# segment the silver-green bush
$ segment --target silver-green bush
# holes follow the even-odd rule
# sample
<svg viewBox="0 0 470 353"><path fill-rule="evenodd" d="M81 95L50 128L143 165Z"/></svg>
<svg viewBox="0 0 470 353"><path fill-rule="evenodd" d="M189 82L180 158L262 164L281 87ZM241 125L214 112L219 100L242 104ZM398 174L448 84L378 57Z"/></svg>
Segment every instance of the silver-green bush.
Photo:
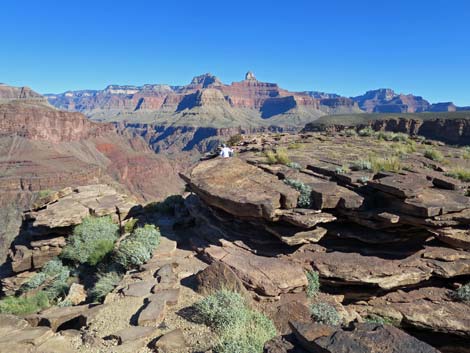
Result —
<svg viewBox="0 0 470 353"><path fill-rule="evenodd" d="M63 265L60 259L53 259L44 265L40 272L34 275L29 281L22 285L20 291L25 292L39 287L44 284L45 284L44 290L51 300L56 298L66 292L68 288L68 284L67 282L70 275L70 269L66 266Z"/></svg>
<svg viewBox="0 0 470 353"><path fill-rule="evenodd" d="M469 282L458 289L455 294L456 298L461 301L466 302L470 302L470 282Z"/></svg>
<svg viewBox="0 0 470 353"><path fill-rule="evenodd" d="M357 162L353 163L350 167L351 170L356 171L370 170L372 169L372 165L370 161L366 160L358 160Z"/></svg>
<svg viewBox="0 0 470 353"><path fill-rule="evenodd" d="M306 293L309 298L314 297L319 291L320 287L319 276L318 272L314 271L310 271L306 272L306 275L308 282Z"/></svg>
<svg viewBox="0 0 470 353"><path fill-rule="evenodd" d="M298 191L300 192L300 196L298 200L298 207L303 208L308 208L312 207L312 202L311 195L312 191L311 187L307 185L300 181L292 179L284 179L284 183L292 187Z"/></svg>
<svg viewBox="0 0 470 353"><path fill-rule="evenodd" d="M160 240L160 232L152 225L145 225L144 227L135 229L133 233L122 241L119 246L114 255L114 260L126 269L144 264L147 261L152 257L153 252L159 244Z"/></svg>
<svg viewBox="0 0 470 353"><path fill-rule="evenodd" d="M215 331L219 338L219 340L214 350L218 353L259 353L263 352L263 347L266 342L276 335L276 330L272 321L262 314L248 308L242 296L238 293L225 290L220 290L198 302L194 306L197 319L209 326Z"/></svg>
<svg viewBox="0 0 470 353"><path fill-rule="evenodd" d="M97 281L94 286L90 293L92 298L96 300L100 300L113 290L118 284L122 277L116 272L109 272L107 273L99 274Z"/></svg>
<svg viewBox="0 0 470 353"><path fill-rule="evenodd" d="M119 236L119 226L112 222L111 217L88 217L79 225L75 227L72 236L69 237L68 242L62 253L61 257L82 264L87 263L94 266L104 259L104 257L112 251L115 243Z"/></svg>
<svg viewBox="0 0 470 353"><path fill-rule="evenodd" d="M316 303L311 306L311 313L314 320L322 324L330 325L334 326L339 325L341 320L339 315L337 311L334 307L329 304L325 303Z"/></svg>

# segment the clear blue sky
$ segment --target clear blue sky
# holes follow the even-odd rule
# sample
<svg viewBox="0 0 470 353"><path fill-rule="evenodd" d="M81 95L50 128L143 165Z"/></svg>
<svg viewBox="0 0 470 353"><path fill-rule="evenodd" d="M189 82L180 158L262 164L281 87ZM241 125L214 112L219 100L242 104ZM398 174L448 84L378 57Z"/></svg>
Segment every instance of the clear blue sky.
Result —
<svg viewBox="0 0 470 353"><path fill-rule="evenodd" d="M53 1L52 0L2 1L0 8L0 81L13 85L27 85L42 93L89 88L100 89L109 84L167 83L176 85L187 84L193 76L207 72L213 73L228 83L241 80L248 69L254 71L259 80L278 83L289 90L316 90L336 92L348 96L360 94L369 89L389 87L401 92L421 95L432 101L453 101L461 105L470 105L470 0L386 1L293 0L289 1L245 0L228 1L180 0L139 0L129 1L109 0Z"/></svg>

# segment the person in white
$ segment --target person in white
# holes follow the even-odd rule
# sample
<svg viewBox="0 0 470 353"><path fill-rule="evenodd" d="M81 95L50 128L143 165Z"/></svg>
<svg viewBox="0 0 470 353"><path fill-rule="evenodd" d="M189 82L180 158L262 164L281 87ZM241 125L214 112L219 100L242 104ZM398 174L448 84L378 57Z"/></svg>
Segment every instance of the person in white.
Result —
<svg viewBox="0 0 470 353"><path fill-rule="evenodd" d="M224 143L223 146L221 150L220 155L223 158L228 158L232 156L233 154L233 149L227 147Z"/></svg>

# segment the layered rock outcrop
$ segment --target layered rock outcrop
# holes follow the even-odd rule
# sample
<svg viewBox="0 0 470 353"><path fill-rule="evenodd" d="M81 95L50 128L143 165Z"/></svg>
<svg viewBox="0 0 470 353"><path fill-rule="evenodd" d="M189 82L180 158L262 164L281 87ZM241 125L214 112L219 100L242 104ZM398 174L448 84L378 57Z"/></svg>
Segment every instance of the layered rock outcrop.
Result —
<svg viewBox="0 0 470 353"><path fill-rule="evenodd" d="M470 275L470 255L468 251L470 198L467 193L470 183L444 176L445 166L421 156L426 147L418 146L401 157L400 172L374 170L372 166L358 167L366 150L386 156L391 151L386 143L366 137L348 137L341 135L304 134L299 136L283 134L277 135L246 136L237 148L238 158L205 160L183 177L194 194L186 199L186 204L196 223L195 232L206 240L192 239L192 246L208 261L221 262L237 274L246 286L259 294L260 298L287 298L301 291L306 282L293 283L292 280L302 278L302 271L313 271L319 274L322 290L332 295L340 295L346 323L359 314L359 321L376 316L408 331L449 335L450 340L469 336L468 304L456 299L454 289L466 283ZM350 329L343 332L330 328L331 337L348 336L346 345L364 345L358 351L376 351L365 343L370 336L372 346L390 346L391 351L436 351L393 327L368 328L359 325L356 332ZM308 339L306 350L342 351L345 346L325 336ZM285 165L274 162L263 154L267 151L276 156L282 152ZM456 148L434 145L447 155L456 154ZM276 342L270 348L283 349L282 341ZM453 162L466 164L464 158ZM297 339L305 343L302 334Z"/></svg>

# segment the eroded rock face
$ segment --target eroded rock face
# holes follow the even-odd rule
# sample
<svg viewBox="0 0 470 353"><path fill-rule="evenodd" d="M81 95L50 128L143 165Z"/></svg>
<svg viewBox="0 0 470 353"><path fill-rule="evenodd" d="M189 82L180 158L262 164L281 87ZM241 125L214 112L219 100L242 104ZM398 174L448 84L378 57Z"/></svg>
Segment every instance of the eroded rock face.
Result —
<svg viewBox="0 0 470 353"><path fill-rule="evenodd" d="M410 292L398 291L379 298L373 299L366 304L356 306L357 310L362 313L366 312L388 318L406 327L412 327L421 330L427 330L451 334L468 337L470 336L470 306L466 303L457 301L454 297L453 291L445 288L430 287L426 287Z"/></svg>

